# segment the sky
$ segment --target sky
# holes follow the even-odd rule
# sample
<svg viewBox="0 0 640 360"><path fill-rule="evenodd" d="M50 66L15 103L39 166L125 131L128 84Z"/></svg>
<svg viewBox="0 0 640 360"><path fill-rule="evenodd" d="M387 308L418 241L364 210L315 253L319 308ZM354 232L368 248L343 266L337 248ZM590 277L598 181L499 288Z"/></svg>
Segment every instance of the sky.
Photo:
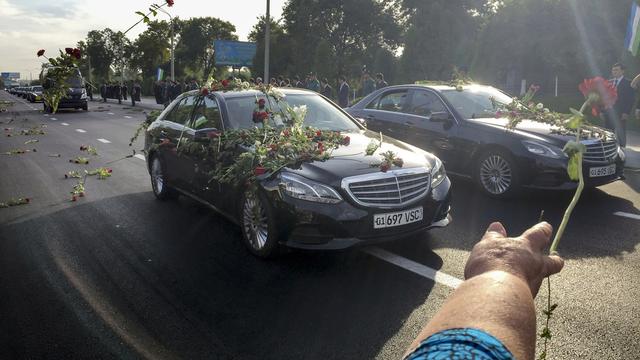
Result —
<svg viewBox="0 0 640 360"><path fill-rule="evenodd" d="M159 4L164 0L112 0L108 1L90 0L0 0L0 72L20 72L22 79L37 78L43 58L37 58L36 53L39 49L45 49L48 54L57 54L57 50L75 46L77 42L86 38L86 34L92 30L100 30L108 27L115 31L124 31L140 19L135 11L145 11L154 2ZM175 0L175 6L166 9L173 15L185 19L204 16L216 17L230 22L236 26L236 33L240 40L245 40L259 16L265 15L267 0ZM271 0L271 16L279 20L286 0ZM127 34L133 40L146 28L142 22ZM169 18L165 15L159 14L158 19Z"/></svg>

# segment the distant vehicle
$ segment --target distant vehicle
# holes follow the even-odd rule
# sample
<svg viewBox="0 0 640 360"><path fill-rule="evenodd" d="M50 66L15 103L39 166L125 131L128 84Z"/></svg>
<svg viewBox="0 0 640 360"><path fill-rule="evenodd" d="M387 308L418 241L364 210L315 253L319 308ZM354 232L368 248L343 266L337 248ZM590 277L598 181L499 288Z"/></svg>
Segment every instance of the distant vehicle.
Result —
<svg viewBox="0 0 640 360"><path fill-rule="evenodd" d="M440 160L431 154L386 136L381 140L379 134L365 129L335 105L314 92L304 90L282 89L291 105L307 105L310 114L305 121L305 125L348 134L351 139L350 144L337 149L329 160L304 163L297 167L283 169L258 183L257 197L247 195L245 185L216 183L207 175L213 164L211 159L183 154L169 146L155 147L151 145L161 143L180 144L183 140L204 141L213 133L255 127L252 119L256 98L265 96L256 90L215 92L203 97L198 90L181 94L149 127L145 140L148 168L154 194L158 199L167 199L182 193L217 210L240 225L244 243L253 254L260 257L273 256L280 245L311 250L342 249L353 246L398 239L427 229L446 226L449 222L450 184ZM383 142L385 148L401 156L405 166L385 172L370 165L374 158L365 156L364 149L373 140ZM252 150L238 147L238 153Z"/></svg>
<svg viewBox="0 0 640 360"><path fill-rule="evenodd" d="M491 100L506 104L512 102L512 97L493 87L480 85L465 86L464 91L457 91L454 87L442 85L411 85L388 86L367 96L346 111L353 116L363 120L369 129L381 132L433 153L445 163L448 173L473 179L484 193L493 197L504 197L516 193L523 188L554 189L574 189L578 184L570 180L567 173L568 159L562 150L566 143L576 137L557 133L551 125L525 120L513 131L506 131L507 118L496 118L496 111ZM582 142L588 148L583 160L584 176L588 187L601 186L623 178L625 155L621 149L614 134L602 128L603 137L594 134L583 138Z"/></svg>
<svg viewBox="0 0 640 360"><path fill-rule="evenodd" d="M85 84L84 80L79 69L75 68L74 71L74 75L67 80L68 89L67 96L61 99L57 108L66 108L83 109L84 111L88 111L88 98L84 84ZM43 89L45 90L53 85L53 80L49 74L56 69L56 67L50 66L44 66L40 75L40 79ZM44 99L43 104L45 113L53 111L51 107Z"/></svg>
<svg viewBox="0 0 640 360"><path fill-rule="evenodd" d="M43 90L42 86L32 86L28 92L27 95L27 100L33 103L34 102L40 102L44 101L42 96Z"/></svg>

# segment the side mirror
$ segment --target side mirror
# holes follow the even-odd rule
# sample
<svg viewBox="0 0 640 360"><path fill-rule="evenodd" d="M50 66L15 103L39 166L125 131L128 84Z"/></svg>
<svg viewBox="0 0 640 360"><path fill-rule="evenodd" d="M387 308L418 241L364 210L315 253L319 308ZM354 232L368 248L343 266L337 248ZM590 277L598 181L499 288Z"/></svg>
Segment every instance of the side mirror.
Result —
<svg viewBox="0 0 640 360"><path fill-rule="evenodd" d="M203 129L199 129L195 131L194 140L197 141L207 141L214 138L220 137L222 133L221 131L215 128L205 128Z"/></svg>
<svg viewBox="0 0 640 360"><path fill-rule="evenodd" d="M452 118L450 113L446 111L442 112L433 112L429 118L430 122L437 122L446 123L451 122Z"/></svg>

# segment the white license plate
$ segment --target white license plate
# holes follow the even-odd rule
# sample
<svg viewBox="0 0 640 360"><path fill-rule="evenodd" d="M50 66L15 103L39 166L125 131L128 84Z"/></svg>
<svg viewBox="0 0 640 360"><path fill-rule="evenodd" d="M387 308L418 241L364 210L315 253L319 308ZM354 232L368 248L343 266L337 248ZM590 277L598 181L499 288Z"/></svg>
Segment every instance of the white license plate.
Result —
<svg viewBox="0 0 640 360"><path fill-rule="evenodd" d="M374 229L392 227L404 225L421 221L423 218L423 207L398 212L390 213L378 214L374 215L373 221Z"/></svg>
<svg viewBox="0 0 640 360"><path fill-rule="evenodd" d="M612 165L601 167L596 167L590 168L589 176L593 178L594 177L600 177L612 175L616 173L616 166L617 165L613 164Z"/></svg>

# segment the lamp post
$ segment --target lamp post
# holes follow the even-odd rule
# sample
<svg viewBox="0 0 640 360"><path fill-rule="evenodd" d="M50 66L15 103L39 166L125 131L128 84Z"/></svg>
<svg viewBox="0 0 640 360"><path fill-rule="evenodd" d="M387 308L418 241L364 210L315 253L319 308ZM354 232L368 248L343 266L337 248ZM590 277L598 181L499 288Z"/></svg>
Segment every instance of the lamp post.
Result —
<svg viewBox="0 0 640 360"><path fill-rule="evenodd" d="M263 82L268 85L269 81L269 61L270 39L270 0L266 0L266 14L265 37L265 49L264 72L264 77Z"/></svg>

